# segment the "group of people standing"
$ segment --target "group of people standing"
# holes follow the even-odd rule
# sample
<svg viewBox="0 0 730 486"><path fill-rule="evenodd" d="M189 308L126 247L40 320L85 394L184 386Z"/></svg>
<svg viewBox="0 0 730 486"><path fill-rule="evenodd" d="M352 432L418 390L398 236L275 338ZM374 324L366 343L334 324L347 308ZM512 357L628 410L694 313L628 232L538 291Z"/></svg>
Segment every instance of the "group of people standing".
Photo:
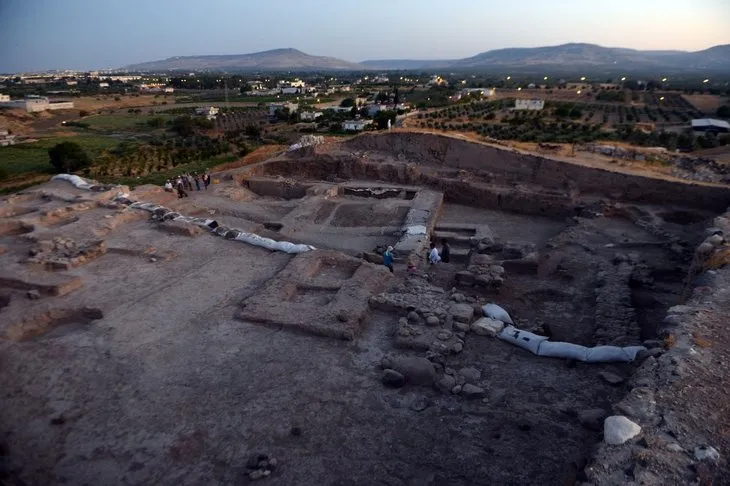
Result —
<svg viewBox="0 0 730 486"><path fill-rule="evenodd" d="M211 179L209 173L207 173L200 175L195 172L191 175L187 173L179 175L175 180L168 179L164 186L165 190L169 192L177 191L179 198L189 197L186 191L192 191L194 186L197 191L201 191L201 182L205 190L210 184Z"/></svg>
<svg viewBox="0 0 730 486"><path fill-rule="evenodd" d="M430 245L430 250L428 256L428 262L432 265L442 262L445 263L449 263L450 259L450 245L446 239L442 239L442 247L440 253L436 246L436 244L432 242ZM395 272L393 267L394 263L393 247L389 245L383 255L383 265L387 267L391 273Z"/></svg>

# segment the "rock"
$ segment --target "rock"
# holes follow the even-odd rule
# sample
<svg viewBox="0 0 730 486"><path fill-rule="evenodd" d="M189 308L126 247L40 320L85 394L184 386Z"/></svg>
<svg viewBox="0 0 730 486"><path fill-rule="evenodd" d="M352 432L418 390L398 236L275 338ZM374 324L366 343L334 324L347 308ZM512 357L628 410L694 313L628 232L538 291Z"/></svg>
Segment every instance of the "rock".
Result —
<svg viewBox="0 0 730 486"><path fill-rule="evenodd" d="M407 320L410 322L415 323L419 321L420 321L420 317L418 313L414 311L410 311L407 316Z"/></svg>
<svg viewBox="0 0 730 486"><path fill-rule="evenodd" d="M624 382L623 378L613 373L609 372L600 372L599 375L603 380L610 384L615 386L620 384Z"/></svg>
<svg viewBox="0 0 730 486"><path fill-rule="evenodd" d="M153 263L157 262L157 258L153 257L150 257L149 261Z"/></svg>
<svg viewBox="0 0 730 486"><path fill-rule="evenodd" d="M408 324L408 319L404 317L400 317L398 321L399 326L407 326Z"/></svg>
<svg viewBox="0 0 730 486"><path fill-rule="evenodd" d="M38 290L34 289L27 291L27 298L31 300L36 300L41 298L40 292Z"/></svg>
<svg viewBox="0 0 730 486"><path fill-rule="evenodd" d="M430 405L430 401L427 397L423 396L417 396L410 405L410 409L415 411L420 412L426 409Z"/></svg>
<svg viewBox="0 0 730 486"><path fill-rule="evenodd" d="M392 368L392 362L390 358L388 357L383 357L381 360L380 365L383 369L390 368Z"/></svg>
<svg viewBox="0 0 730 486"><path fill-rule="evenodd" d="M390 387L397 388L401 387L405 384L406 380L404 376L400 373L392 369L385 369L382 376L382 381L385 385Z"/></svg>
<svg viewBox="0 0 730 486"><path fill-rule="evenodd" d="M455 321L460 322L470 323L474 313L474 308L470 305L461 303L452 305L449 311Z"/></svg>
<svg viewBox="0 0 730 486"><path fill-rule="evenodd" d="M451 391L453 395L454 394L459 394L462 390L462 385L457 385L453 387Z"/></svg>
<svg viewBox="0 0 730 486"><path fill-rule="evenodd" d="M460 342L456 342L452 347L452 351L455 353L459 353L463 351L463 344Z"/></svg>
<svg viewBox="0 0 730 486"><path fill-rule="evenodd" d="M667 314L685 314L693 312L694 310L693 308L687 305L676 305L671 307L667 310Z"/></svg>
<svg viewBox="0 0 730 486"><path fill-rule="evenodd" d="M637 387L631 390L622 401L615 405L615 410L643 423L647 424L659 422L656 416L656 404L654 392L651 388Z"/></svg>
<svg viewBox="0 0 730 486"><path fill-rule="evenodd" d="M503 330L505 324L501 321L496 320L489 318L485 317L479 319L473 323L470 328L471 331L478 335L494 337Z"/></svg>
<svg viewBox="0 0 730 486"><path fill-rule="evenodd" d="M433 315L427 317L426 322L427 325L433 327L437 326L441 323L440 322L439 318Z"/></svg>
<svg viewBox="0 0 730 486"><path fill-rule="evenodd" d="M713 252L714 248L714 246L709 242L705 241L697 247L696 252L698 255L703 256L707 256Z"/></svg>
<svg viewBox="0 0 730 486"><path fill-rule="evenodd" d="M711 446L702 445L695 448L694 452L696 460L703 461L718 462L720 457L719 452L715 448Z"/></svg>
<svg viewBox="0 0 730 486"><path fill-rule="evenodd" d="M724 239L722 235L718 234L714 234L707 239L707 241L715 247L720 246L724 243Z"/></svg>
<svg viewBox="0 0 730 486"><path fill-rule="evenodd" d="M466 298L465 297L462 293L454 293L451 297L454 302L460 303L464 302Z"/></svg>
<svg viewBox="0 0 730 486"><path fill-rule="evenodd" d="M484 398L486 395L485 390L479 387L469 383L462 386L461 395L468 399L477 399Z"/></svg>
<svg viewBox="0 0 730 486"><path fill-rule="evenodd" d="M641 350L637 353L636 357L636 361L640 363L644 361L650 357L656 358L660 356L664 353L664 348L652 348L647 350Z"/></svg>
<svg viewBox="0 0 730 486"><path fill-rule="evenodd" d="M670 443L666 445L666 449L672 452L684 452L684 450L680 444L676 443Z"/></svg>
<svg viewBox="0 0 730 486"><path fill-rule="evenodd" d="M453 329L456 331L461 332L465 332L463 333L470 331L470 326L468 323L458 322L454 322L453 325Z"/></svg>
<svg viewBox="0 0 730 486"><path fill-rule="evenodd" d="M392 369L396 371L402 375L408 383L431 386L435 381L436 375L432 362L425 358L419 357L392 357Z"/></svg>
<svg viewBox="0 0 730 486"><path fill-rule="evenodd" d="M439 380L436 385L438 389L444 392L450 392L456 385L456 380L452 375L445 374Z"/></svg>
<svg viewBox="0 0 730 486"><path fill-rule="evenodd" d="M269 459L268 469L271 470L275 470L277 466L278 462L277 459L272 457L272 458Z"/></svg>
<svg viewBox="0 0 730 486"><path fill-rule="evenodd" d="M473 384L478 382L481 377L481 372L477 368L473 367L467 367L460 369L458 374L463 378L465 383L469 383Z"/></svg>
<svg viewBox="0 0 730 486"><path fill-rule="evenodd" d="M444 341L450 340L453 334L451 331L445 330L441 330L437 335L437 339Z"/></svg>
<svg viewBox="0 0 730 486"><path fill-rule="evenodd" d="M604 424L604 441L609 444L614 445L619 445L638 435L641 431L641 427L624 416L612 416L605 419Z"/></svg>
<svg viewBox="0 0 730 486"><path fill-rule="evenodd" d="M250 480L254 481L262 478L266 476L265 473L267 471L260 469L254 469L248 473Z"/></svg>
<svg viewBox="0 0 730 486"><path fill-rule="evenodd" d="M578 412L578 417L579 423L584 427L596 431L600 431L603 424L603 422L607 415L606 411L602 409L589 409Z"/></svg>

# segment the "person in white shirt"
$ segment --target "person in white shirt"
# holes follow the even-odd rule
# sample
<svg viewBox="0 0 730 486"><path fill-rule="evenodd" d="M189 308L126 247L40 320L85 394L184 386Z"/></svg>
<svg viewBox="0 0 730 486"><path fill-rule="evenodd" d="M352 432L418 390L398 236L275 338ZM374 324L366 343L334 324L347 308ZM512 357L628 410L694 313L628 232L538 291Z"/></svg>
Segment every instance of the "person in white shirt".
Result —
<svg viewBox="0 0 730 486"><path fill-rule="evenodd" d="M172 184L170 180L167 180L164 186L164 190L168 192L173 192L173 188Z"/></svg>
<svg viewBox="0 0 730 486"><path fill-rule="evenodd" d="M431 243L430 246L431 249L429 255L429 260L430 264L435 264L440 262L441 258L437 249L435 243Z"/></svg>

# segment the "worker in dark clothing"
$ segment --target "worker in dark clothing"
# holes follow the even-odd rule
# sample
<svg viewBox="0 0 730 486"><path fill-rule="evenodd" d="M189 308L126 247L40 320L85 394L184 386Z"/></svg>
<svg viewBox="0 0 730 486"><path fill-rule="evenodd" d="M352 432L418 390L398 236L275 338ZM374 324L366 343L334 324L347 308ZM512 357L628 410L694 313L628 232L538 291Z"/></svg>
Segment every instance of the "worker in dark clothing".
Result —
<svg viewBox="0 0 730 486"><path fill-rule="evenodd" d="M185 190L185 186L182 178L178 178L177 182L177 186L178 198L183 198L188 196L187 192Z"/></svg>
<svg viewBox="0 0 730 486"><path fill-rule="evenodd" d="M442 239L441 261L445 263L449 263L450 259L450 247L446 239Z"/></svg>

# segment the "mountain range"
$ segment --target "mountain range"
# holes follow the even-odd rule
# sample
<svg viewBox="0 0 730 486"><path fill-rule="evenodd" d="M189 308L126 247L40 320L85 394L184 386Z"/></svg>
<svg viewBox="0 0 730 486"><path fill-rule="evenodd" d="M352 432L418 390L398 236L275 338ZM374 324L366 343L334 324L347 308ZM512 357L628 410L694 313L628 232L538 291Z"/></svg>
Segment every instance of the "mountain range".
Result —
<svg viewBox="0 0 730 486"><path fill-rule="evenodd" d="M585 43L571 43L562 45L530 48L510 48L487 51L468 58L449 60L372 60L356 63L332 57L313 56L292 48L278 49L248 54L226 55L180 56L162 60L130 65L122 69L129 71L170 71L174 70L195 71L354 71L379 70L430 70L437 69L528 72L534 70L566 71L580 69L600 70L687 72L730 72L730 44L714 46L708 49L693 52L673 50L663 51L648 51L620 48L611 48Z"/></svg>

